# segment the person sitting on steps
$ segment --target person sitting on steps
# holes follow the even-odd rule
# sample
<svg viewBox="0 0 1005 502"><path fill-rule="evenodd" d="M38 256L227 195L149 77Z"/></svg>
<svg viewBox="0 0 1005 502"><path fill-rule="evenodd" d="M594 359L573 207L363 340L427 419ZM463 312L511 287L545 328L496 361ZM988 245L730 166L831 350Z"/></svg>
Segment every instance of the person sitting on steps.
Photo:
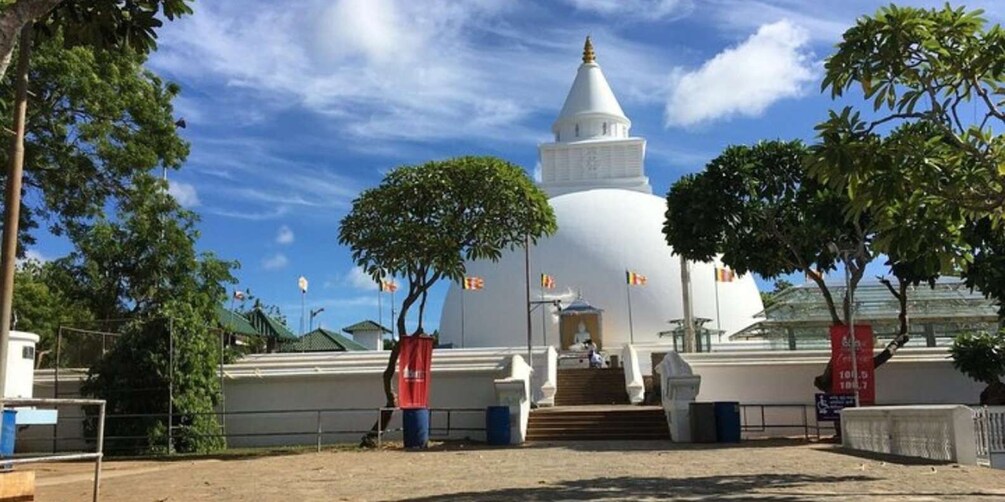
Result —
<svg viewBox="0 0 1005 502"><path fill-rule="evenodd" d="M600 354L598 350L597 345L592 340L587 340L586 344L588 349L589 364L591 368L602 368L604 363L603 358Z"/></svg>

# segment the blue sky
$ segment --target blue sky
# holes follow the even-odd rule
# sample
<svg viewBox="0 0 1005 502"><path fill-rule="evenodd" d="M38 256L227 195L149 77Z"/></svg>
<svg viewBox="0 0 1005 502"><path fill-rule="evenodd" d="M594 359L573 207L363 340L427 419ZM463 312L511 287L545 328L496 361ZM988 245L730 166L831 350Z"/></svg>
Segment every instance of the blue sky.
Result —
<svg viewBox="0 0 1005 502"><path fill-rule="evenodd" d="M517 163L534 173L538 143L550 141L549 131L575 75L585 34L593 37L598 60L633 125L633 134L647 138L646 170L656 193L661 195L680 175L698 170L727 145L775 138L812 140L812 129L835 103L818 91L823 60L856 16L872 12L885 1L724 0L358 0L277 2L269 0L197 0L194 15L166 25L160 32L160 47L148 66L184 88L175 110L189 125L181 134L193 145L186 167L170 175L174 196L202 216L200 247L241 262L239 287L283 308L295 329L301 316L297 276L309 278L308 306L326 308L316 321L335 329L378 314L375 287L353 267L347 250L337 243L338 222L360 190L373 186L394 166L463 154L496 155ZM33 252L45 258L67 253L67 243L45 236ZM436 327L445 286L432 296L426 326ZM999 23L1005 8L990 6L989 19ZM901 4L941 6L937 1ZM989 8L990 0L967 5Z"/></svg>

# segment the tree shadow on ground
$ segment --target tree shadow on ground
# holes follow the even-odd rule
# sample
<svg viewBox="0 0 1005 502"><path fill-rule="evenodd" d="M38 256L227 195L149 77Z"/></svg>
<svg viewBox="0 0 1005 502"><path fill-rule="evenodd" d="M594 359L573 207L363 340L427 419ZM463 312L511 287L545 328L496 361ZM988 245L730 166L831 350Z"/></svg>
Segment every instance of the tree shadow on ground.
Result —
<svg viewBox="0 0 1005 502"><path fill-rule="evenodd" d="M497 446L475 441L445 441L433 443L429 448L415 451L466 451L512 449L538 449L561 448L577 451L588 452L633 451L639 452L656 451L686 451L792 447L818 443L807 441L801 438L797 439L761 439L745 440L739 443L676 443L669 440L636 440L624 441L620 440L570 441L542 441L528 442L518 446L505 445Z"/></svg>
<svg viewBox="0 0 1005 502"><path fill-rule="evenodd" d="M929 459L917 457L912 457L856 450L843 447L838 445L827 448L820 448L819 451L834 454L854 457L881 462L885 462L900 465L929 465L933 466L942 465L952 465L956 462Z"/></svg>
<svg viewBox="0 0 1005 502"><path fill-rule="evenodd" d="M601 478L564 481L553 483L542 482L541 486L526 488L508 488L479 492L466 492L407 499L413 501L458 500L462 501L495 500L621 500L631 499L670 500L685 498L689 500L720 500L756 498L760 500L791 502L817 500L824 498L842 499L864 494L820 490L802 491L780 491L801 487L834 483L859 483L878 479L870 476L817 476L797 474L763 474L759 475L731 475L683 478L629 477Z"/></svg>

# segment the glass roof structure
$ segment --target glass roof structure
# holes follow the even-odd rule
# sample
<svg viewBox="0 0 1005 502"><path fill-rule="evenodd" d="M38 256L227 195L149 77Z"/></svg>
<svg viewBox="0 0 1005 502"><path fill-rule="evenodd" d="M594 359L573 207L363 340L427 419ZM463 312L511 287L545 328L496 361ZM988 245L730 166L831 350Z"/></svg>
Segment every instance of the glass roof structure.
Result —
<svg viewBox="0 0 1005 502"><path fill-rule="evenodd" d="M926 284L908 288L908 315L912 340L924 339L928 346L949 345L953 337L962 332L995 330L999 327L998 309L993 300L987 298L979 291L969 289L959 277L940 278L933 288ZM814 282L786 289L777 295L774 303L759 314L762 320L730 336L730 341L751 340L772 341L771 345L788 345L788 349L805 348L825 348L828 343L828 332L831 320L823 295ZM854 304L856 324L870 324L878 339L892 339L898 330L899 303L887 287L877 281L863 282L855 290ZM840 312L846 286L842 283L827 284Z"/></svg>

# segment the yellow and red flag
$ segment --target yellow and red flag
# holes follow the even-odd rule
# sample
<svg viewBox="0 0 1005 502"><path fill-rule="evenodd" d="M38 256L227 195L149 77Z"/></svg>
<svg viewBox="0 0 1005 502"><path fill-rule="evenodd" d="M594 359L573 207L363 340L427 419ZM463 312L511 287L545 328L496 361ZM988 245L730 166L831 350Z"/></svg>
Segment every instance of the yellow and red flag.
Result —
<svg viewBox="0 0 1005 502"><path fill-rule="evenodd" d="M462 286L464 290L481 290L484 286L484 280L479 277L465 277L463 281Z"/></svg>
<svg viewBox="0 0 1005 502"><path fill-rule="evenodd" d="M715 277L717 282L732 282L735 278L735 273L731 269L724 267L715 267Z"/></svg>
<svg viewBox="0 0 1005 502"><path fill-rule="evenodd" d="M646 285L647 281L646 276L637 273L633 271L627 270L626 273L627 285Z"/></svg>
<svg viewBox="0 0 1005 502"><path fill-rule="evenodd" d="M547 274L541 273L541 287L544 289L553 289L555 286L555 281L553 277Z"/></svg>
<svg viewBox="0 0 1005 502"><path fill-rule="evenodd" d="M385 292L390 292L392 293L398 290L398 285L392 280L380 280L380 291Z"/></svg>

